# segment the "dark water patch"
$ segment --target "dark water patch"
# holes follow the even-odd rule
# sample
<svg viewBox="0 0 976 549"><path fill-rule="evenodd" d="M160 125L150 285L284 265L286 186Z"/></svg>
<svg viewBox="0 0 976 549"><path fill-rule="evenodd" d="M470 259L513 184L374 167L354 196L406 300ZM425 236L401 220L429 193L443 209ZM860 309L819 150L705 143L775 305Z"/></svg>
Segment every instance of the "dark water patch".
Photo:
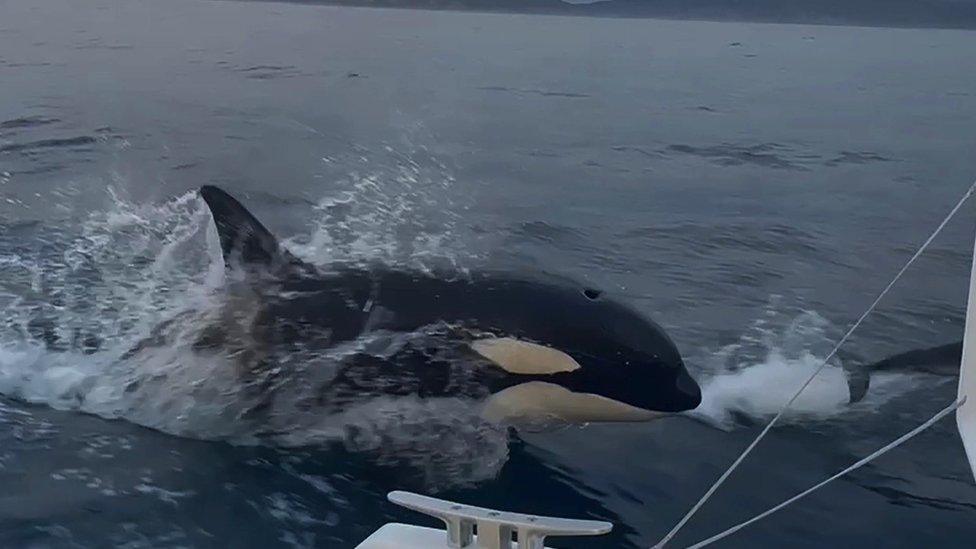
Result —
<svg viewBox="0 0 976 549"><path fill-rule="evenodd" d="M805 171L809 169L790 159L792 149L783 145L772 143L764 143L753 145L740 145L728 143L718 145L699 147L682 144L674 144L667 147L664 151L699 157L723 166L753 165L765 168Z"/></svg>
<svg viewBox="0 0 976 549"><path fill-rule="evenodd" d="M894 160L873 152L863 152L841 151L839 155L825 162L825 166L838 166L844 164L864 164L878 162L890 162Z"/></svg>
<svg viewBox="0 0 976 549"><path fill-rule="evenodd" d="M301 75L301 71L296 67L292 65L281 66L275 65L257 65L236 69L236 72L244 74L246 78L262 80L267 80L281 78L292 78Z"/></svg>
<svg viewBox="0 0 976 549"><path fill-rule="evenodd" d="M650 269L656 271L666 267L664 264L654 259L640 260L627 253L614 243L598 242L585 233L573 227L546 221L532 221L521 223L506 230L504 245L500 245L495 260L507 255L518 260L525 260L523 245L529 244L529 248L540 246L561 252L565 252L579 258L577 266L584 269L596 269L606 273L631 273L639 269Z"/></svg>
<svg viewBox="0 0 976 549"><path fill-rule="evenodd" d="M86 44L80 45L75 47L76 50L108 50L112 51L121 50L130 50L135 48L131 45L119 44L110 45L98 44L93 43L91 44Z"/></svg>
<svg viewBox="0 0 976 549"><path fill-rule="evenodd" d="M58 172L64 170L66 166L59 164L51 164L29 169L19 170L12 170L8 172L11 176L32 175L40 175Z"/></svg>
<svg viewBox="0 0 976 549"><path fill-rule="evenodd" d="M269 191L258 190L240 193L249 200L253 200L268 205L293 206L316 207L318 203L303 196L292 194L277 194Z"/></svg>
<svg viewBox="0 0 976 549"><path fill-rule="evenodd" d="M650 151L641 147L633 146L620 145L611 147L614 152L633 152L649 158L660 158L664 155L655 151Z"/></svg>
<svg viewBox="0 0 976 549"><path fill-rule="evenodd" d="M574 228L567 226L549 223L541 221L534 221L522 223L513 230L513 234L529 238L540 239L550 242L569 239L575 240L583 238L582 233Z"/></svg>
<svg viewBox="0 0 976 549"><path fill-rule="evenodd" d="M521 153L529 157L538 158L561 158L563 155L555 151L535 149L533 150L524 151Z"/></svg>
<svg viewBox="0 0 976 549"><path fill-rule="evenodd" d="M4 64L7 68L15 68L38 67L45 67L54 65L54 63L48 62L9 62L9 61Z"/></svg>
<svg viewBox="0 0 976 549"><path fill-rule="evenodd" d="M619 274L628 274L636 272L661 272L667 267L656 260L639 260L627 259L621 254L613 250L609 250L604 247L596 246L590 246L573 251L579 251L585 256L580 262L580 266L589 269L600 269L606 273Z"/></svg>
<svg viewBox="0 0 976 549"><path fill-rule="evenodd" d="M757 288L767 288L771 282L784 279L787 275L781 271L777 271L760 260L754 260L747 263L736 261L717 262L710 267L713 272L712 279L727 287L740 288L744 287Z"/></svg>
<svg viewBox="0 0 976 549"><path fill-rule="evenodd" d="M582 161L581 165L589 168L593 168L609 172L621 173L622 174L631 173L631 169L601 162L592 158Z"/></svg>
<svg viewBox="0 0 976 549"><path fill-rule="evenodd" d="M711 113L715 113L719 112L715 109L711 107L704 105L700 105L693 108L693 110L694 110Z"/></svg>
<svg viewBox="0 0 976 549"><path fill-rule="evenodd" d="M533 89L513 88L502 86L483 86L476 89L483 91L490 91L505 92L517 94L529 94L547 97L576 98L588 98L592 96L587 94L559 91L554 91L538 89Z"/></svg>
<svg viewBox="0 0 976 549"><path fill-rule="evenodd" d="M92 38L84 42L74 46L76 50L110 50L112 51L133 49L133 46L126 44L106 44L99 38Z"/></svg>
<svg viewBox="0 0 976 549"><path fill-rule="evenodd" d="M929 247L925 252L924 256L927 260L945 267L964 268L971 264L972 258L971 253L965 249L951 249L943 247ZM899 255L899 257L910 257L917 249L914 244L900 243L892 246L892 252Z"/></svg>
<svg viewBox="0 0 976 549"><path fill-rule="evenodd" d="M952 304L930 302L914 297L903 298L898 304L889 305L890 325L897 323L922 327L926 329L932 328L944 322L950 323L962 327L965 322L965 312L958 305ZM944 337L948 339L957 335L946 332L944 327L940 325L939 329ZM958 333L958 337L962 337L962 333Z"/></svg>
<svg viewBox="0 0 976 549"><path fill-rule="evenodd" d="M41 221L33 219L13 220L0 218L0 241L7 245L12 245L14 241L21 242L22 237L31 235L44 228ZM22 250L18 249L14 252L19 252Z"/></svg>
<svg viewBox="0 0 976 549"><path fill-rule="evenodd" d="M250 67L247 68L239 69L239 72L271 71L286 70L294 68L293 66L286 66L264 65L258 65Z"/></svg>
<svg viewBox="0 0 976 549"><path fill-rule="evenodd" d="M565 92L555 92L539 90L526 90L530 93L536 93L548 97L554 97L577 98L587 98L591 96L587 94Z"/></svg>
<svg viewBox="0 0 976 549"><path fill-rule="evenodd" d="M79 137L56 139L49 139L36 141L25 143L17 143L0 147L0 153L23 152L45 149L58 148L67 148L84 147L94 144L97 140L90 136L77 136Z"/></svg>
<svg viewBox="0 0 976 549"><path fill-rule="evenodd" d="M41 102L36 103L28 103L26 106L31 109L44 110L54 110L61 109L63 106L56 104L58 103Z"/></svg>
<svg viewBox="0 0 976 549"><path fill-rule="evenodd" d="M199 163L191 162L189 163L185 163L174 166L173 165L170 169L174 171L187 170L196 167Z"/></svg>
<svg viewBox="0 0 976 549"><path fill-rule="evenodd" d="M627 230L619 234L618 240L638 240L652 246L658 246L670 249L680 249L689 256L706 257L733 250L781 255L809 255L822 253L818 243L821 237L793 226L779 223L763 225L741 222L707 225L682 223L671 225L646 227Z"/></svg>
<svg viewBox="0 0 976 549"><path fill-rule="evenodd" d="M877 494L885 499L892 505L907 507L927 507L943 511L955 511L976 510L976 504L969 503L946 498L936 498L917 495L906 491L884 486L870 486L865 484L854 482L859 486L864 489Z"/></svg>
<svg viewBox="0 0 976 549"><path fill-rule="evenodd" d="M0 122L0 129L15 129L28 128L52 124L60 122L60 119L54 118L49 118L38 116L25 117L17 118Z"/></svg>

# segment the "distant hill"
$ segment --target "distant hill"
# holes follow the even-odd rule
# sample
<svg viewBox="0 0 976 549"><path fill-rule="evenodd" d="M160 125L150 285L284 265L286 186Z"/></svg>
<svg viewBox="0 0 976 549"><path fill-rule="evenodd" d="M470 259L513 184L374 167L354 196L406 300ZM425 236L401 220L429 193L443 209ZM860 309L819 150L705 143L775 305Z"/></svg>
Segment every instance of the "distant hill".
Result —
<svg viewBox="0 0 976 549"><path fill-rule="evenodd" d="M440 10L462 10L610 17L665 18L852 25L910 27L930 27L976 29L976 0L608 0L590 3L571 3L561 0L285 0L297 3Z"/></svg>

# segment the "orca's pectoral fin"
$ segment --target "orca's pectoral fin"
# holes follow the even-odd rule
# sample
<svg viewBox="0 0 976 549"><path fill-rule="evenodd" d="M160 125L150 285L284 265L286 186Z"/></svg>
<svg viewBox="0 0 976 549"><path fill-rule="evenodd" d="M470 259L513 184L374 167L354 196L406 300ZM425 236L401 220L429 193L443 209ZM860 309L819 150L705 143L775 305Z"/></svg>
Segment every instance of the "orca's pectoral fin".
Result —
<svg viewBox="0 0 976 549"><path fill-rule="evenodd" d="M218 234L225 262L229 265L239 264L248 265L275 266L294 262L293 257L281 248L277 240L241 203L217 186L202 186L199 192L211 211Z"/></svg>

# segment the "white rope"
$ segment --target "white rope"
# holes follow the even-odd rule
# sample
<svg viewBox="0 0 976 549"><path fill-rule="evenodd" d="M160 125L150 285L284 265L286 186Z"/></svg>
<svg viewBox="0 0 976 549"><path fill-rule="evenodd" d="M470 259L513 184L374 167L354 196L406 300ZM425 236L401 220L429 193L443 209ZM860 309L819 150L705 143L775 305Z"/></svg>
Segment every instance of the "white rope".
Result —
<svg viewBox="0 0 976 549"><path fill-rule="evenodd" d="M861 467L900 445L926 430L947 415L965 403L967 397L962 397L943 409L921 425L892 442L829 478L786 500L772 508L720 533L688 547L687 549L699 549L718 541L782 509L833 481Z"/></svg>
<svg viewBox="0 0 976 549"><path fill-rule="evenodd" d="M976 189L976 181L973 181L969 188L935 230L910 258L858 319L851 326L818 367L799 388L750 444L717 480L701 498L671 530L655 545L652 549L662 549L685 525L711 497L752 451L792 405L800 395L827 365L841 347L887 294L909 268L941 232Z"/></svg>

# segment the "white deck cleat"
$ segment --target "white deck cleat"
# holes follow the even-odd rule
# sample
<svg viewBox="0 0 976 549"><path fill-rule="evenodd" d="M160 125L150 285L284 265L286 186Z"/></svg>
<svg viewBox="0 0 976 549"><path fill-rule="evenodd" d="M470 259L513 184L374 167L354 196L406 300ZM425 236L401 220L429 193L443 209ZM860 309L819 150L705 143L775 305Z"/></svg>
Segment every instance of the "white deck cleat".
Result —
<svg viewBox="0 0 976 549"><path fill-rule="evenodd" d="M402 506L445 521L447 531L397 523L386 524L359 545L356 549L434 549L441 547L456 549L544 549L544 539L549 536L589 536L607 534L612 528L612 523L601 521L578 520L538 516L507 512L459 504L444 500L401 491L394 491L387 495L390 501Z"/></svg>

